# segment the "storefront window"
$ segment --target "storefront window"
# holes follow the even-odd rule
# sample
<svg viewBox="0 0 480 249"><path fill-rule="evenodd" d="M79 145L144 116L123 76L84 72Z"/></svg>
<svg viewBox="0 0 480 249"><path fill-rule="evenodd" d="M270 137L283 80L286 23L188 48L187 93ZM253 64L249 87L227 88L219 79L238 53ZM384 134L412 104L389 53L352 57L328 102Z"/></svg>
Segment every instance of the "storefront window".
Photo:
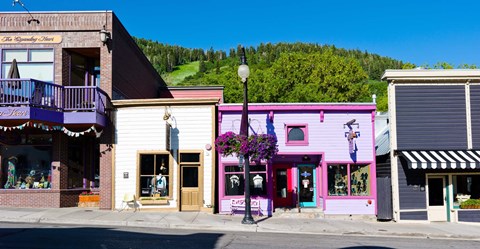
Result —
<svg viewBox="0 0 480 249"><path fill-rule="evenodd" d="M328 165L328 195L331 196L370 196L370 165L341 164L337 165Z"/></svg>
<svg viewBox="0 0 480 249"><path fill-rule="evenodd" d="M480 175L453 175L452 179L453 183L454 201L454 206L457 207L464 201L468 199L480 199Z"/></svg>
<svg viewBox="0 0 480 249"><path fill-rule="evenodd" d="M169 156L168 154L139 154L140 168L139 166L140 174L140 197L156 196L160 197L169 196L170 177Z"/></svg>
<svg viewBox="0 0 480 249"><path fill-rule="evenodd" d="M244 182L245 184L244 175L244 169L237 166L225 166L225 196L244 195ZM267 194L266 183L266 165L250 165L250 173L249 182L250 194L253 196L263 196Z"/></svg>
<svg viewBox="0 0 480 249"><path fill-rule="evenodd" d="M351 165L350 168L350 195L355 196L366 196L370 195L370 186L369 182L370 178L369 175L370 169L369 165Z"/></svg>
<svg viewBox="0 0 480 249"><path fill-rule="evenodd" d="M1 148L0 184L0 188L9 189L46 189L51 188L51 161L52 147L47 145L22 145L10 146L2 145Z"/></svg>
<svg viewBox="0 0 480 249"><path fill-rule="evenodd" d="M244 178L243 169L238 166L225 166L225 196L229 196L244 195Z"/></svg>
<svg viewBox="0 0 480 249"><path fill-rule="evenodd" d="M329 188L328 188L330 197L331 196L343 196L348 195L348 188L347 169L348 165L329 165L328 168L328 180Z"/></svg>

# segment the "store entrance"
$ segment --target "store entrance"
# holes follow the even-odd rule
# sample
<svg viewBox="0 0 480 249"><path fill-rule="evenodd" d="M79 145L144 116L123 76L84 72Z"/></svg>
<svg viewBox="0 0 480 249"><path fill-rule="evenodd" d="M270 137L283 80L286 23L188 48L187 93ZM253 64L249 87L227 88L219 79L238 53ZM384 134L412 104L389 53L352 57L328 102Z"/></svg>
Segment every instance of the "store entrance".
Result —
<svg viewBox="0 0 480 249"><path fill-rule="evenodd" d="M316 207L316 170L314 164L299 164L298 167L298 186L299 201L300 207Z"/></svg>
<svg viewBox="0 0 480 249"><path fill-rule="evenodd" d="M180 190L181 194L181 211L199 211L202 204L200 197L199 174L199 166L187 166L181 165L181 186Z"/></svg>
<svg viewBox="0 0 480 249"><path fill-rule="evenodd" d="M447 221L447 210L446 199L445 176L429 176L428 179L428 221Z"/></svg>
<svg viewBox="0 0 480 249"><path fill-rule="evenodd" d="M292 177L291 173L292 166L285 164L277 164L273 166L273 176L274 196L273 200L274 204L274 208L281 207L293 207L292 196L293 191L292 188Z"/></svg>

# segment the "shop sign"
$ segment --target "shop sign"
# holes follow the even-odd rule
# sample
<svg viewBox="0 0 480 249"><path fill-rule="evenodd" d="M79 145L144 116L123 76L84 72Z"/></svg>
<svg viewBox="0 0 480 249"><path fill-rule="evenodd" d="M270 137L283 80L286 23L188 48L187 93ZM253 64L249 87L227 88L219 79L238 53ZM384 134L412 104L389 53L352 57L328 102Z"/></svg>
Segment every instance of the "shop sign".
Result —
<svg viewBox="0 0 480 249"><path fill-rule="evenodd" d="M1 108L0 111L0 117L28 117L29 113L28 109L7 108L6 108Z"/></svg>
<svg viewBox="0 0 480 249"><path fill-rule="evenodd" d="M0 44L38 44L57 43L61 43L62 41L62 37L58 35L39 35L23 36L11 35L9 36L0 36Z"/></svg>

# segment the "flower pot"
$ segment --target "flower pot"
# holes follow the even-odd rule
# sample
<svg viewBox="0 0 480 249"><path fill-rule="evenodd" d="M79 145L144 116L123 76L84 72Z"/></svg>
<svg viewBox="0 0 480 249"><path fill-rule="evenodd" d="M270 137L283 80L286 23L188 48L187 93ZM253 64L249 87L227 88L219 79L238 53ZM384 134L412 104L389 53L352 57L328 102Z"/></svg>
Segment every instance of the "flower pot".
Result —
<svg viewBox="0 0 480 249"><path fill-rule="evenodd" d="M80 195L79 198L78 207L99 207L100 195Z"/></svg>

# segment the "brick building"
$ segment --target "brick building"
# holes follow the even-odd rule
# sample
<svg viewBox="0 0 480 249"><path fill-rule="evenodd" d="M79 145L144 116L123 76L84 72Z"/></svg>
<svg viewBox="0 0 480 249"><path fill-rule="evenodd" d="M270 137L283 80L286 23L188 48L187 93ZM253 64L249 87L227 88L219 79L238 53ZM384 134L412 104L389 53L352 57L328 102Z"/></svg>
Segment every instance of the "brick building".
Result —
<svg viewBox="0 0 480 249"><path fill-rule="evenodd" d="M99 12L42 12L29 14L25 13L0 13L0 207L65 207L76 206L80 192L93 190L100 193L100 209L112 209L112 164L114 137L111 110L111 99L157 98L166 85L112 11Z"/></svg>

